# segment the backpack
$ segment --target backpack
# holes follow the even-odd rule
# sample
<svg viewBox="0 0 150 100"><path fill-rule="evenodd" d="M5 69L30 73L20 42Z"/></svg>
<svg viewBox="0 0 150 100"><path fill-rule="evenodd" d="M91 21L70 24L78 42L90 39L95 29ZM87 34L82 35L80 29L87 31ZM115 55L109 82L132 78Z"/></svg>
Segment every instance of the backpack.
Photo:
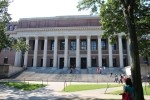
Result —
<svg viewBox="0 0 150 100"><path fill-rule="evenodd" d="M131 96L128 92L124 92L122 95L122 100L133 100Z"/></svg>

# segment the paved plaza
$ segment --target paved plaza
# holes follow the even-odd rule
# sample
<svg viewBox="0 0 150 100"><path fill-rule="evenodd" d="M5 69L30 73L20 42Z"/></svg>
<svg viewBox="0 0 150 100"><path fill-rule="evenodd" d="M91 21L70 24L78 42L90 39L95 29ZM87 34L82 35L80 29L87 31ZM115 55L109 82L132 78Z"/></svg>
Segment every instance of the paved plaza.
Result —
<svg viewBox="0 0 150 100"><path fill-rule="evenodd" d="M123 89L123 87L119 87L111 88L105 89L107 88L101 89L91 90L75 92L63 92L64 87L71 84L103 84L101 83L107 84L111 83L118 84L113 82L114 80L114 75L111 77L109 73L111 72L106 72L101 74L91 73L92 72L89 73L88 74L86 70L83 70L79 73L69 74L69 71L65 71L65 72L61 70L56 70L58 71L36 69L32 70L33 69L29 69L25 71L8 79L1 79L0 81L23 81L31 83L47 84L47 86L36 90L30 91L24 91L12 88L2 85L0 85L0 100L121 100L121 95L112 95L107 93L114 91L121 90ZM150 100L150 96L145 96L145 98L146 100ZM112 73L116 73L120 74L116 71Z"/></svg>

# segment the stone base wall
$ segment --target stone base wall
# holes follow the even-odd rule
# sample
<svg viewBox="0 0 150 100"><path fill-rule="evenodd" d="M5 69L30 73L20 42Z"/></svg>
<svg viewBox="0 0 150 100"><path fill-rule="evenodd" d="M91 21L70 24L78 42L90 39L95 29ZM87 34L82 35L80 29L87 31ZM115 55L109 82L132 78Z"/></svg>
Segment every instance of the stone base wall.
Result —
<svg viewBox="0 0 150 100"><path fill-rule="evenodd" d="M9 77L15 74L24 70L24 68L23 67L19 67L13 66L6 64L8 65L0 65L0 76L1 78L8 77Z"/></svg>

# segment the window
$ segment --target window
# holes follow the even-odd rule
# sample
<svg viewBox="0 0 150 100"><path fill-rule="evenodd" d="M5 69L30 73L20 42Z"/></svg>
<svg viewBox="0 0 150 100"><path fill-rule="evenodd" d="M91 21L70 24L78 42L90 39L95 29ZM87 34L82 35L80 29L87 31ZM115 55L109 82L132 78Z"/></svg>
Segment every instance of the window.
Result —
<svg viewBox="0 0 150 100"><path fill-rule="evenodd" d="M96 40L92 40L91 43L91 50L97 50L97 45Z"/></svg>
<svg viewBox="0 0 150 100"><path fill-rule="evenodd" d="M34 50L35 42L35 40L33 40L32 43L32 50Z"/></svg>
<svg viewBox="0 0 150 100"><path fill-rule="evenodd" d="M81 50L87 50L87 41L85 40L81 40Z"/></svg>
<svg viewBox="0 0 150 100"><path fill-rule="evenodd" d="M75 40L71 40L70 45L70 50L76 50L76 41Z"/></svg>
<svg viewBox="0 0 150 100"><path fill-rule="evenodd" d="M9 31L13 31L13 26L11 24L9 27Z"/></svg>
<svg viewBox="0 0 150 100"><path fill-rule="evenodd" d="M117 67L117 62L116 58L113 58L113 67Z"/></svg>
<svg viewBox="0 0 150 100"><path fill-rule="evenodd" d="M14 29L17 29L17 25L14 25Z"/></svg>
<svg viewBox="0 0 150 100"><path fill-rule="evenodd" d="M44 40L41 40L41 50L44 50Z"/></svg>
<svg viewBox="0 0 150 100"><path fill-rule="evenodd" d="M64 50L65 42L64 40L60 40L60 50Z"/></svg>
<svg viewBox="0 0 150 100"><path fill-rule="evenodd" d="M50 50L54 50L54 40L51 40Z"/></svg>
<svg viewBox="0 0 150 100"><path fill-rule="evenodd" d="M4 64L8 64L8 58L6 56L4 59Z"/></svg>
<svg viewBox="0 0 150 100"><path fill-rule="evenodd" d="M116 47L116 43L114 44L112 44L112 50L116 50L117 48Z"/></svg>
<svg viewBox="0 0 150 100"><path fill-rule="evenodd" d="M107 43L106 45L106 39L103 39L101 40L102 50L106 50L107 48L106 47Z"/></svg>

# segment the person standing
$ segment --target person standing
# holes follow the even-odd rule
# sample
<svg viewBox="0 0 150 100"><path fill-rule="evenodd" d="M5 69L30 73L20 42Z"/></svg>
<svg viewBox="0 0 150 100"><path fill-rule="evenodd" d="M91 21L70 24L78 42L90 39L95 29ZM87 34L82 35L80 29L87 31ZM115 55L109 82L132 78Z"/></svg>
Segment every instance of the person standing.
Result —
<svg viewBox="0 0 150 100"><path fill-rule="evenodd" d="M125 83L126 84L123 88L124 92L122 94L122 100L136 100L134 99L135 97L134 92L134 88L132 83L131 78L126 78Z"/></svg>

